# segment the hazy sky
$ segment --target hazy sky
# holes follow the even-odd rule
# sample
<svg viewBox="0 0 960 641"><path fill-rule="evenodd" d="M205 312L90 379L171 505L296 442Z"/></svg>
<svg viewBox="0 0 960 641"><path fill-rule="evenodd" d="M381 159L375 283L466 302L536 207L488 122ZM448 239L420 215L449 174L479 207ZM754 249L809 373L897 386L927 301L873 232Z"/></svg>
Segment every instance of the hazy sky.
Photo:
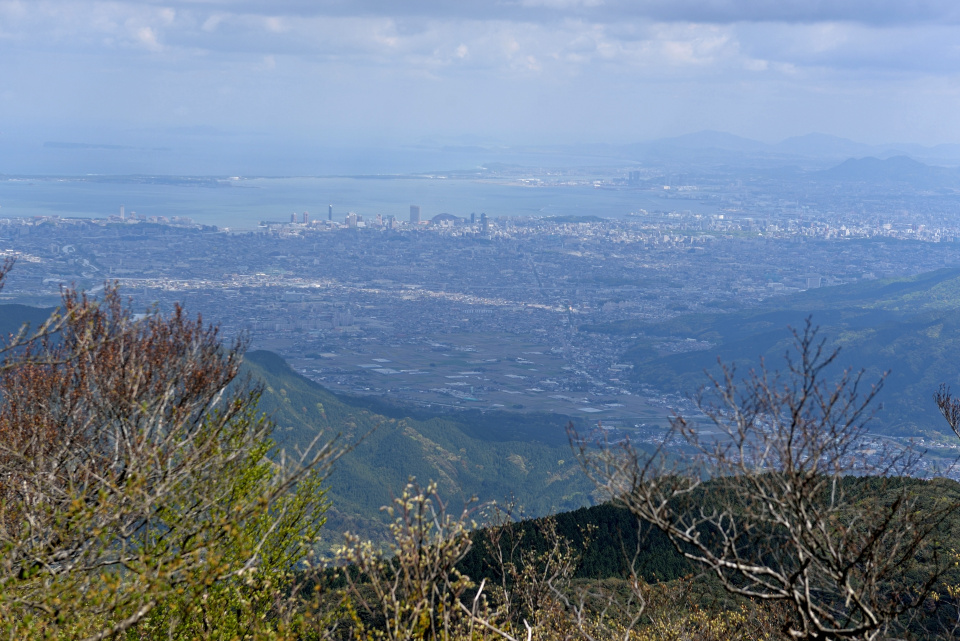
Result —
<svg viewBox="0 0 960 641"><path fill-rule="evenodd" d="M199 0L148 1L0 0L0 136L39 131L46 139L91 142L117 141L134 134L178 135L244 132L276 138L348 142L435 140L522 143L644 140L712 128L768 141L818 130L867 142L910 141L928 144L960 141L960 4L955 0Z"/></svg>

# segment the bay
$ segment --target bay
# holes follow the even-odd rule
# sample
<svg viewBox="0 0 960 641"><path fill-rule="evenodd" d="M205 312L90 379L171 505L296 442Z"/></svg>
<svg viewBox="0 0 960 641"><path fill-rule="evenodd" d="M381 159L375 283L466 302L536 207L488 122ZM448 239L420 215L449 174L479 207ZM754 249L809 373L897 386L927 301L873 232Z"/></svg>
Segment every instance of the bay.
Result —
<svg viewBox="0 0 960 641"><path fill-rule="evenodd" d="M706 214L718 212L717 203L691 198L670 197L651 189L599 188L589 184L550 184L534 187L511 180L379 176L267 178L135 177L94 176L65 178L47 177L9 178L0 180L0 218L47 216L102 218L118 214L122 204L127 214L135 213L145 216L189 217L197 223L235 229L255 229L261 221L289 221L291 213L309 212L312 220L326 220L330 203L334 208L334 220L340 222L350 210L369 220L378 214L408 220L410 204L420 205L423 221L443 212L465 217L486 213L489 217L582 216L622 219L637 211L690 211Z"/></svg>

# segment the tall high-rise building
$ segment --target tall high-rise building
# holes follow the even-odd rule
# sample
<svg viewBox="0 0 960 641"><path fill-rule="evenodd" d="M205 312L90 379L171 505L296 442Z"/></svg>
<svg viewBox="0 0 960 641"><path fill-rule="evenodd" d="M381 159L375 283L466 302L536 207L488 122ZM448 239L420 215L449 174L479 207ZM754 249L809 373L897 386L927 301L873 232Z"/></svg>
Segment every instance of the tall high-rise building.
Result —
<svg viewBox="0 0 960 641"><path fill-rule="evenodd" d="M476 223L476 215L475 213L471 213L470 216L470 223L471 225Z"/></svg>
<svg viewBox="0 0 960 641"><path fill-rule="evenodd" d="M332 221L333 217L333 208L332 204L329 204L328 209L328 221Z"/></svg>
<svg viewBox="0 0 960 641"><path fill-rule="evenodd" d="M121 220L125 220L125 208L123 204L121 204L120 207L120 218Z"/></svg>
<svg viewBox="0 0 960 641"><path fill-rule="evenodd" d="M291 215L290 222L292 223L296 223L297 221L297 216L296 212L293 212Z"/></svg>
<svg viewBox="0 0 960 641"><path fill-rule="evenodd" d="M309 222L309 213L305 210L302 215L302 223L304 224L308 224Z"/></svg>
<svg viewBox="0 0 960 641"><path fill-rule="evenodd" d="M487 215L485 213L481 213L480 222L481 231L485 233L489 231L489 223Z"/></svg>
<svg viewBox="0 0 960 641"><path fill-rule="evenodd" d="M421 218L421 209L419 205L410 205L410 224L415 225L419 225Z"/></svg>
<svg viewBox="0 0 960 641"><path fill-rule="evenodd" d="M349 212L345 218L345 222L348 227L353 228L357 227L358 219L358 215L354 212Z"/></svg>

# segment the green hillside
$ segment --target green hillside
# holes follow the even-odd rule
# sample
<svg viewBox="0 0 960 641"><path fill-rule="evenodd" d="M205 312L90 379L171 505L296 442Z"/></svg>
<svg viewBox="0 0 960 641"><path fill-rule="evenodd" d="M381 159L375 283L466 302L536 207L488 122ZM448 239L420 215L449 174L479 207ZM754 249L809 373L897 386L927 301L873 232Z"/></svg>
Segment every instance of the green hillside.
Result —
<svg viewBox="0 0 960 641"><path fill-rule="evenodd" d="M548 519L555 521L557 534L570 541L581 556L575 576L579 578L628 578L632 570L648 582L670 581L698 571L699 567L684 557L663 533L647 524L639 526L636 518L622 505L606 502L595 506L552 515ZM924 509L943 501L960 502L960 483L946 479L925 480L901 477L862 477L846 476L842 480L854 506L864 501L891 502L905 486L916 492ZM493 578L490 563L492 559L487 533L482 528L473 534L474 545L461 564L460 568L473 578ZM529 519L509 525L514 532L512 539L519 541L523 549L545 553L550 544L543 534L542 519ZM708 512L725 508L717 501L723 496L715 482L707 482L692 495L689 504ZM952 549L960 545L960 513L951 512L935 528L935 537ZM951 581L960 582L960 566L951 571Z"/></svg>
<svg viewBox="0 0 960 641"><path fill-rule="evenodd" d="M628 321L580 329L587 331L639 336L626 358L634 365L634 376L640 382L661 390L693 392L707 381L703 371L718 372L717 357L744 370L758 365L761 355L771 367L780 368L792 340L787 326L801 329L809 316L829 345L841 347L840 365L867 371L867 381L875 381L883 371L891 371L879 400L883 406L877 415L876 428L892 435L942 434L948 431L931 398L940 383L960 387L960 269L945 269L909 278L866 282L848 286L810 290L785 299L778 299L760 307L728 313L686 315L664 323L646 324ZM711 349L681 353L665 353L663 342L689 338L713 344Z"/></svg>
<svg viewBox="0 0 960 641"><path fill-rule="evenodd" d="M4 338L19 331L25 322L32 328L36 329L46 321L54 311L54 308L42 308L18 304L2 304L0 308L0 335Z"/></svg>
<svg viewBox="0 0 960 641"><path fill-rule="evenodd" d="M611 590L624 589L633 572L645 582L659 584L680 598L684 591L675 589L684 584L691 591L675 605L686 612L701 608L715 616L721 612L738 610L747 600L726 593L715 575L696 563L685 558L664 534L648 524L641 525L627 509L614 503L603 504L552 516L556 534L569 541L579 560L571 577L575 585ZM894 627L900 632L895 638L956 638L957 601L948 587L960 584L960 568L954 563L942 565L936 554L917 552L918 565L886 579L908 585L918 585L939 566L944 572L933 587L935 595L916 617L905 617ZM917 499L918 512L960 504L960 483L946 479L925 480L899 477L867 477L847 476L840 479L853 514L867 506L889 505L905 491ZM513 549L513 561L522 564L530 560L540 564L553 547L544 518L509 524L510 531L498 538L506 551ZM459 569L476 581L484 579L496 585L501 579L502 571L487 531L482 529L473 533L473 546L459 565ZM738 509L728 502L729 480L707 482L684 500L682 504L705 513L730 509L737 516ZM960 512L952 509L935 520L927 540L932 549L956 550L960 544ZM784 556L767 554L765 537L752 532L739 542L738 551L743 559L766 559L774 569L791 562L791 546L787 543ZM699 530L705 540L710 540L710 528L705 526ZM688 637L643 637L648 638L703 638L692 634Z"/></svg>
<svg viewBox="0 0 960 641"><path fill-rule="evenodd" d="M698 568L683 557L665 535L649 526L639 527L636 518L625 508L608 502L598 505L549 516L556 524L557 534L570 541L581 558L574 577L583 579L628 578L632 569L647 582L671 581L696 572ZM494 564L495 559L486 530L482 529L473 533L473 546L460 565L461 570L474 579L496 579ZM529 552L542 553L549 551L550 543L544 536L542 519L530 519L511 524L513 535L509 538L518 542L522 549Z"/></svg>
<svg viewBox="0 0 960 641"><path fill-rule="evenodd" d="M564 416L536 417L527 425L499 414L476 415L430 416L419 411L412 416L384 405L375 412L370 401L338 397L293 371L281 357L268 351L251 351L246 356L246 368L266 389L260 406L277 423L276 442L290 451L308 444L320 429L329 437L341 432L347 443L367 435L357 447L338 462L330 479L330 531L361 531L373 535L382 530L380 507L389 503L412 475L422 482L436 480L441 494L456 510L474 495L482 501L516 501L530 517L574 509L590 504L592 487L582 475L567 442Z"/></svg>

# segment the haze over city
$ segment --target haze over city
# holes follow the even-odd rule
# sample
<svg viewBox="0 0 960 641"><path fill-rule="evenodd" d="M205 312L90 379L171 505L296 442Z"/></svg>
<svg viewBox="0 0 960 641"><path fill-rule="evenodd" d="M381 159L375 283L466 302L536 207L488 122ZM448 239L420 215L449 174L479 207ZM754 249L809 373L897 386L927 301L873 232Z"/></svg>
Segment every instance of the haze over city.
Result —
<svg viewBox="0 0 960 641"><path fill-rule="evenodd" d="M841 2L522 0L508 2L242 1L187 0L155 1L7 0L0 2L0 171L52 173L122 172L335 174L336 157L354 173L436 168L442 158L389 159L398 149L467 147L493 151L529 146L641 142L713 129L769 143L817 131L870 144L960 142L958 75L960 12L954 2Z"/></svg>

